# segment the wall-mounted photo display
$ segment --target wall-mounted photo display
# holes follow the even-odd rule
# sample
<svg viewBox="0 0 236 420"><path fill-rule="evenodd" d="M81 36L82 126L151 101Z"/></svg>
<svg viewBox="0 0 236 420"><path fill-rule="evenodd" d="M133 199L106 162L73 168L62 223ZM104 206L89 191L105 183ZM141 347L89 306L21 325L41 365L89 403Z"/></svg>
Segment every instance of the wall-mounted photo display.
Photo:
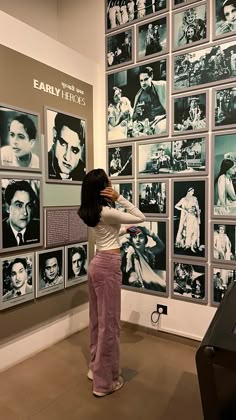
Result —
<svg viewBox="0 0 236 420"><path fill-rule="evenodd" d="M136 53L137 61L141 61L147 59L157 56L165 54L169 52L169 19L168 15L165 15L148 21L148 23L142 24L137 25L136 30L136 46L137 48Z"/></svg>
<svg viewBox="0 0 236 420"><path fill-rule="evenodd" d="M221 265L216 265L214 264L211 268L210 278L211 286L211 305L214 306L218 306L219 304L222 300L225 295L230 284L234 281L236 281L236 272L235 267L224 267Z"/></svg>
<svg viewBox="0 0 236 420"><path fill-rule="evenodd" d="M110 177L115 178L134 178L134 144L119 144L111 147L107 147L107 172Z"/></svg>
<svg viewBox="0 0 236 420"><path fill-rule="evenodd" d="M172 89L173 93L192 89L196 89L207 86L217 85L231 81L235 81L236 75L236 39L229 41L223 41L215 43L209 47L199 48L183 53L177 53L173 55L173 70L174 74L173 81L173 87Z"/></svg>
<svg viewBox="0 0 236 420"><path fill-rule="evenodd" d="M156 136L163 136L168 134L168 111L167 102L168 92L167 73L168 69L167 58L163 58L155 61L148 62L141 66L134 66L128 69L108 74L107 77L107 135L108 141L116 141L134 138L140 139L140 137L145 138Z"/></svg>
<svg viewBox="0 0 236 420"><path fill-rule="evenodd" d="M236 34L236 0L214 0L213 3L213 39L223 38L226 37L231 36Z"/></svg>
<svg viewBox="0 0 236 420"><path fill-rule="evenodd" d="M211 223L211 239L212 237L211 244L211 258L214 262L223 263L228 263L232 264L236 259L236 227L235 222L226 222L224 223L220 221L218 223L215 221Z"/></svg>
<svg viewBox="0 0 236 420"><path fill-rule="evenodd" d="M164 180L163 179L154 182L150 180L145 180L145 182L138 182L137 187L138 206L141 211L147 216L154 217L164 217L168 216L169 202L169 184L168 180Z"/></svg>
<svg viewBox="0 0 236 420"><path fill-rule="evenodd" d="M146 293L157 294L164 296L168 296L168 248L167 244L168 238L168 222L164 221L150 220L138 225L137 224L138 230L135 234L127 234L120 237L121 243L121 253L122 261L121 265L122 271L122 286L130 290Z"/></svg>
<svg viewBox="0 0 236 420"><path fill-rule="evenodd" d="M173 205L173 211L172 215L173 225L172 231L173 239L173 253L175 257L190 258L195 260L199 259L201 260L207 258L207 227L206 223L207 207L207 189L206 180L198 179L187 179L183 180L173 181L172 187L173 197L172 201Z"/></svg>
<svg viewBox="0 0 236 420"><path fill-rule="evenodd" d="M87 155L86 150L86 132L87 128L86 124L86 120L74 115L64 113L53 109L45 108L45 116L46 154L46 182L63 184L67 183L74 184L81 184L86 172L86 159Z"/></svg>
<svg viewBox="0 0 236 420"><path fill-rule="evenodd" d="M172 262L172 283L171 287L172 293L172 298L180 299L194 303L207 304L207 265L197 264L194 262L184 261L182 260L178 261L176 260Z"/></svg>
<svg viewBox="0 0 236 420"><path fill-rule="evenodd" d="M194 94L185 94L180 96L176 96L172 97L172 135L178 135L183 133L190 134L197 132L201 132L208 131L209 123L209 112L207 112L209 103L208 96L208 91L201 91Z"/></svg>
<svg viewBox="0 0 236 420"><path fill-rule="evenodd" d="M137 176L140 178L165 176L167 174L170 176L183 176L202 175L207 173L208 163L208 136L190 136L178 138L179 139L164 140L153 142L137 143Z"/></svg>
<svg viewBox="0 0 236 420"><path fill-rule="evenodd" d="M10 106L0 104L0 168L5 169L37 172L41 171L41 147L40 124L40 119L39 114L32 111L28 111Z"/></svg>
<svg viewBox="0 0 236 420"><path fill-rule="evenodd" d="M132 182L121 180L123 181L114 181L114 184L112 181L112 188L113 188L126 199L132 203L134 204L135 202L135 191L134 182ZM116 201L115 204L115 208L119 209L121 211L126 212L126 209L123 207Z"/></svg>
<svg viewBox="0 0 236 420"><path fill-rule="evenodd" d="M0 296L0 309L5 309L22 303L30 300L34 299L34 285L35 281L34 276L34 257L33 252L29 254L20 254L17 256L6 257L1 259L1 269Z"/></svg>
<svg viewBox="0 0 236 420"><path fill-rule="evenodd" d="M222 218L230 219L235 218L236 214L236 141L235 143L236 133L233 131L227 134L223 132L216 134L213 138L213 148L212 171L212 184L211 188L212 194L212 201L214 205L212 208L212 218Z"/></svg>
<svg viewBox="0 0 236 420"><path fill-rule="evenodd" d="M106 37L106 70L108 70L134 63L134 28L128 28L121 31L116 32L113 34Z"/></svg>
<svg viewBox="0 0 236 420"><path fill-rule="evenodd" d="M209 41L209 13L208 8L209 4L206 2L200 4L189 6L173 13L173 23L172 40L173 50L185 49L186 47L190 47Z"/></svg>
<svg viewBox="0 0 236 420"><path fill-rule="evenodd" d="M65 288L69 287L79 283L85 282L87 280L88 260L89 262L88 249L88 243L79 243L72 245L65 247Z"/></svg>
<svg viewBox="0 0 236 420"><path fill-rule="evenodd" d="M192 4L193 3L197 1L195 0L172 0L172 9L175 9L183 6Z"/></svg>
<svg viewBox="0 0 236 420"><path fill-rule="evenodd" d="M62 247L60 248L55 248L53 249L40 251L36 253L36 297L40 297L48 294L53 293L64 288L65 277L64 276L64 248Z"/></svg>
<svg viewBox="0 0 236 420"><path fill-rule="evenodd" d="M42 205L42 182L41 178L32 176L17 178L11 176L7 178L1 178L2 202L2 231L1 240L2 252L9 251L20 250L28 248L32 248L41 246L43 242L43 228Z"/></svg>
<svg viewBox="0 0 236 420"><path fill-rule="evenodd" d="M213 107L214 111L213 116L213 130L216 130L228 128L236 128L236 111L235 107L236 99L236 85L227 85L222 88L218 88L212 89Z"/></svg>
<svg viewBox="0 0 236 420"><path fill-rule="evenodd" d="M135 23L139 21L167 11L169 6L169 0L106 0L105 5L105 9L106 17L105 15L106 25L106 32L114 31L120 28L118 27L124 26Z"/></svg>

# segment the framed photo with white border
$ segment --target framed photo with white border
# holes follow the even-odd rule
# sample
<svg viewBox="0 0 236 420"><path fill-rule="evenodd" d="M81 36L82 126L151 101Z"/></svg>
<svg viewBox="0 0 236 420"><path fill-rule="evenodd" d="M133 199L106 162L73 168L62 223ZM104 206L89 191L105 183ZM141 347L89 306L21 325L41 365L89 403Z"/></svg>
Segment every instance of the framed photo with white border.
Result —
<svg viewBox="0 0 236 420"><path fill-rule="evenodd" d="M211 259L214 263L227 264L234 264L236 260L236 226L235 222L225 221L226 222L213 220L211 223Z"/></svg>
<svg viewBox="0 0 236 420"><path fill-rule="evenodd" d="M231 265L231 268L230 266L226 266L219 264L212 264L211 266L210 275L210 279L211 301L211 306L213 306L218 307L220 303L225 295L228 289L228 288L233 281L236 281L236 273L235 266Z"/></svg>
<svg viewBox="0 0 236 420"><path fill-rule="evenodd" d="M135 183L134 181L122 180L114 180L114 182L112 182L112 188L113 188L120 194L129 201L135 204ZM120 210L126 212L126 209L123 207L116 201L115 203L115 207Z"/></svg>
<svg viewBox="0 0 236 420"><path fill-rule="evenodd" d="M159 179L154 181L146 179L137 182L137 195L138 207L141 211L147 217L168 217L169 209L169 179Z"/></svg>
<svg viewBox="0 0 236 420"><path fill-rule="evenodd" d="M79 284L87 281L87 276L89 257L89 249L88 242L76 243L78 244L69 245L65 247L65 288Z"/></svg>
<svg viewBox="0 0 236 420"><path fill-rule="evenodd" d="M236 34L235 15L235 11L236 9L234 0L227 1L227 2L220 0L212 0L213 5L212 34L213 40L227 37L231 37Z"/></svg>
<svg viewBox="0 0 236 420"><path fill-rule="evenodd" d="M182 7L186 5L192 5L192 3L196 3L197 0L172 0L172 10L176 9L180 7Z"/></svg>
<svg viewBox="0 0 236 420"><path fill-rule="evenodd" d="M212 113L213 117L212 130L221 130L236 128L236 113L235 109L236 93L236 82L235 84L225 85L221 87L213 88L212 91L212 106L213 111Z"/></svg>
<svg viewBox="0 0 236 420"><path fill-rule="evenodd" d="M134 63L134 27L129 27L131 28L126 28L120 31L116 31L110 35L106 36L106 71L112 70L116 68L123 67L130 64Z"/></svg>
<svg viewBox="0 0 236 420"><path fill-rule="evenodd" d="M134 143L118 143L120 144L115 144L107 146L107 170L108 176L112 179L118 179L122 178L127 179L134 178L135 168L134 157L135 151L135 147Z"/></svg>
<svg viewBox="0 0 236 420"><path fill-rule="evenodd" d="M167 13L166 15L158 16L147 22L138 24L136 27L136 58L137 62L150 59L162 55L169 53L169 16Z"/></svg>
<svg viewBox="0 0 236 420"><path fill-rule="evenodd" d="M64 247L59 247L61 248L47 249L36 253L36 298L64 289L65 284L64 263Z"/></svg>

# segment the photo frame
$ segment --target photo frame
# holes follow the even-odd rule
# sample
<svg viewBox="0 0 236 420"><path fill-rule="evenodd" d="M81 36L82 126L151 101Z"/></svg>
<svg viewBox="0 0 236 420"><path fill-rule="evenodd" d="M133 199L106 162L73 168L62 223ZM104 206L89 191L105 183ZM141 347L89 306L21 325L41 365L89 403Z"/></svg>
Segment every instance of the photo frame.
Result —
<svg viewBox="0 0 236 420"><path fill-rule="evenodd" d="M188 302L200 304L208 304L208 270L206 264L200 264L193 261L185 261L187 260L172 260L171 293L171 298L176 299L183 300Z"/></svg>
<svg viewBox="0 0 236 420"><path fill-rule="evenodd" d="M196 0L172 0L172 10L173 10L177 9L186 5L191 5L192 3L196 3Z"/></svg>
<svg viewBox="0 0 236 420"><path fill-rule="evenodd" d="M36 297L38 298L42 296L56 292L56 291L64 289L65 281L65 276L64 269L65 265L64 263L65 259L64 254L64 247L59 247L53 249L38 251L36 254Z"/></svg>
<svg viewBox="0 0 236 420"><path fill-rule="evenodd" d="M31 172L42 172L42 154L41 133L40 114L34 111L27 110L22 108L17 108L11 105L1 104L0 105L0 168L5 170Z"/></svg>
<svg viewBox="0 0 236 420"><path fill-rule="evenodd" d="M232 266L231 267L227 266L214 264L215 265L211 265L210 276L211 302L211 306L213 306L218 307L224 296L230 284L234 281L236 281L236 273L235 266L230 265Z"/></svg>
<svg viewBox="0 0 236 420"><path fill-rule="evenodd" d="M135 169L134 156L135 151L134 147L134 143L120 143L122 144L117 144L107 147L107 171L108 175L113 179L118 179L122 178L127 179L134 178Z"/></svg>
<svg viewBox="0 0 236 420"><path fill-rule="evenodd" d="M214 130L227 129L236 128L236 113L235 109L236 89L236 84L225 85L220 88L212 88L212 94L213 108L214 112L212 113L213 117L213 121L212 128Z"/></svg>
<svg viewBox="0 0 236 420"><path fill-rule="evenodd" d="M117 31L106 37L106 71L117 68L125 66L134 63L134 27L129 27L131 28L126 28L120 31Z"/></svg>
<svg viewBox="0 0 236 420"><path fill-rule="evenodd" d="M74 184L81 185L86 172L87 162L87 119L71 114L49 107L45 107L44 111L45 125L45 141L46 183L69 184Z"/></svg>
<svg viewBox="0 0 236 420"><path fill-rule="evenodd" d="M146 62L141 65L135 65L129 68L107 74L107 139L108 143L115 141L122 141L166 136L168 135L168 119L169 115L168 108L168 57L163 57L158 59ZM158 98L159 105L154 105L153 97ZM148 87L148 95L145 93Z"/></svg>
<svg viewBox="0 0 236 420"><path fill-rule="evenodd" d="M234 264L236 259L236 227L235 222L226 221L225 223L222 221L215 221L211 223L211 258L214 263L223 264Z"/></svg>
<svg viewBox="0 0 236 420"><path fill-rule="evenodd" d="M196 135L192 136L180 137L172 139L166 139L153 141L139 142L137 143L136 164L136 173L138 178L157 178L165 176L171 177L188 176L193 176L206 175L208 172L209 146L209 140L208 135Z"/></svg>
<svg viewBox="0 0 236 420"><path fill-rule="evenodd" d="M28 253L11 256L2 257L0 261L1 266L0 287L0 308L1 310L15 306L34 299L35 281L34 254L32 253L26 254Z"/></svg>
<svg viewBox="0 0 236 420"><path fill-rule="evenodd" d="M172 243L173 257L176 258L190 259L193 261L202 260L202 261L207 259L207 246L208 242L207 237L207 224L206 220L207 214L207 201L206 197L208 196L207 185L207 180L202 178L189 179L179 180L172 180L172 230Z"/></svg>
<svg viewBox="0 0 236 420"><path fill-rule="evenodd" d="M163 296L168 296L169 292L168 275L169 269L168 265L169 263L168 248L169 226L167 220L151 219L137 226L141 232L133 236L129 234L123 235L121 238L121 253L122 261L121 265L122 269L122 288L133 291L138 292ZM137 254L139 258L137 260L136 256ZM142 239L138 236L141 234ZM145 271L141 270L145 267Z"/></svg>
<svg viewBox="0 0 236 420"><path fill-rule="evenodd" d="M154 181L146 179L145 180L137 182L137 201L138 207L143 214L147 217L167 217L169 212L169 179L159 179Z"/></svg>
<svg viewBox="0 0 236 420"><path fill-rule="evenodd" d="M88 242L84 242L80 243L74 244L65 247L65 288L73 286L87 281L87 276L89 257L89 249Z"/></svg>
<svg viewBox="0 0 236 420"><path fill-rule="evenodd" d="M166 15L158 16L147 22L149 23L141 23L136 26L136 58L137 62L138 62L169 53L169 17L167 13Z"/></svg>
<svg viewBox="0 0 236 420"><path fill-rule="evenodd" d="M223 6L225 2L221 0L215 0L211 3L213 3L213 19L212 36L214 40L222 38L229 37L236 35L236 27L234 21L234 13L235 5L234 0L228 2Z"/></svg>
<svg viewBox="0 0 236 420"><path fill-rule="evenodd" d="M112 188L113 188L120 194L129 201L135 204L135 183L134 181L120 180L114 180L114 182L112 182ZM115 204L115 208L120 209L118 210L122 211L126 212L126 209L123 207L116 201Z"/></svg>

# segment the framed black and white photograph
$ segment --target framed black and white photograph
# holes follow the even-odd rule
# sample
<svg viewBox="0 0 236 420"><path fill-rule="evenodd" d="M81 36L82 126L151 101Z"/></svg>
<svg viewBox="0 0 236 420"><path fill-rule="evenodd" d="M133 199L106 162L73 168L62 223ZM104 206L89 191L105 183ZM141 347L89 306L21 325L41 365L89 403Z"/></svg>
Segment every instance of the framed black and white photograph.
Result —
<svg viewBox="0 0 236 420"><path fill-rule="evenodd" d="M226 222L224 223L220 221L218 223L215 221L211 223L211 245L212 243L211 250L211 258L214 262L230 264L234 263L236 260L236 226L235 222Z"/></svg>
<svg viewBox="0 0 236 420"><path fill-rule="evenodd" d="M214 0L213 3L213 39L217 39L226 37L231 36L236 34L236 0Z"/></svg>
<svg viewBox="0 0 236 420"><path fill-rule="evenodd" d="M173 24L172 39L173 51L186 48L201 44L209 40L209 11L208 9L209 3L205 2L200 4L190 6L177 11L173 13Z"/></svg>
<svg viewBox="0 0 236 420"><path fill-rule="evenodd" d="M106 37L106 70L114 69L115 68L122 67L126 65L134 63L134 28L127 28L127 29L120 31Z"/></svg>
<svg viewBox="0 0 236 420"><path fill-rule="evenodd" d="M121 245L121 252L122 262L121 266L122 270L122 286L127 289L144 293L155 294L166 296L168 295L168 248L167 244L168 238L168 221L163 221L152 220L144 222L140 225L137 225L138 229L135 234L127 234L120 237Z"/></svg>
<svg viewBox="0 0 236 420"><path fill-rule="evenodd" d="M208 164L208 136L189 136L180 138L153 142L137 143L137 175L139 178L156 177L164 176L168 173L168 176L185 176L202 175L207 174Z"/></svg>
<svg viewBox="0 0 236 420"><path fill-rule="evenodd" d="M64 267L64 246L59 248L55 248L53 249L40 251L36 253L36 297L40 297L48 294L53 293L59 290L64 289L65 282Z"/></svg>
<svg viewBox="0 0 236 420"><path fill-rule="evenodd" d="M34 274L34 253L28 254L20 254L16 256L6 257L1 259L1 266L0 299L0 309L5 309L25 302L34 299L34 285L35 281Z"/></svg>
<svg viewBox="0 0 236 420"><path fill-rule="evenodd" d="M87 274L89 258L88 251L88 242L84 243L79 243L68 246L65 247L65 288L87 281Z"/></svg>
<svg viewBox="0 0 236 420"><path fill-rule="evenodd" d="M213 148L212 171L212 187L211 185L213 207L212 205L212 217L215 218L231 219L236 217L236 144L235 140L236 136L236 131L225 134L224 132L217 134L213 137Z"/></svg>
<svg viewBox="0 0 236 420"><path fill-rule="evenodd" d="M13 170L37 172L41 172L41 147L40 124L40 117L38 113L0 104L0 168Z"/></svg>
<svg viewBox="0 0 236 420"><path fill-rule="evenodd" d="M196 0L172 0L172 9L174 9L188 5L189 5L195 2L196 4Z"/></svg>
<svg viewBox="0 0 236 420"><path fill-rule="evenodd" d="M168 134L168 109L167 102L168 92L167 73L168 69L167 58L163 58L158 60L145 63L144 65L134 66L126 70L111 73L107 75L107 137L108 141L115 141L135 139L164 136Z"/></svg>
<svg viewBox="0 0 236 420"><path fill-rule="evenodd" d="M29 248L40 247L43 243L43 228L42 205L42 179L38 177L29 176L31 177L12 178L14 177L1 178L2 202L2 229L1 242L2 252L18 250L17 251Z"/></svg>
<svg viewBox="0 0 236 420"><path fill-rule="evenodd" d="M149 20L148 23L142 24L137 25L136 30L136 57L137 61L141 61L147 59L157 56L165 54L169 52L169 19L168 15L163 15L163 16Z"/></svg>
<svg viewBox="0 0 236 420"><path fill-rule="evenodd" d="M214 111L213 116L213 130L216 130L228 128L236 128L236 85L227 85L222 88L216 88L212 89L213 107Z"/></svg>
<svg viewBox="0 0 236 420"><path fill-rule="evenodd" d="M182 53L177 53L173 55L173 70L174 74L173 81L173 93L194 89L198 89L202 87L216 85L236 80L236 39L229 41L216 42L209 47L198 47L188 52Z"/></svg>
<svg viewBox="0 0 236 420"><path fill-rule="evenodd" d="M172 235L173 251L174 257L180 257L195 260L202 260L207 258L207 226L206 222L207 208L207 187L206 180L198 179L186 179L177 181L173 180L172 189L173 197L172 201L173 205L173 211L172 216L173 224Z"/></svg>
<svg viewBox="0 0 236 420"><path fill-rule="evenodd" d="M108 175L112 178L134 178L134 144L119 144L112 146L107 147L107 169Z"/></svg>
<svg viewBox="0 0 236 420"><path fill-rule="evenodd" d="M123 180L121 181L114 181L114 184L112 181L112 188L113 188L126 199L132 203L135 204L135 189L134 185L135 185L134 181L132 182ZM119 209L121 211L126 212L127 210L123 207L116 201L115 204L115 208Z"/></svg>
<svg viewBox="0 0 236 420"><path fill-rule="evenodd" d="M169 201L169 182L167 179L163 180L164 179L154 182L150 180L145 180L145 182L138 182L137 187L138 206L141 211L148 217L168 217Z"/></svg>
<svg viewBox="0 0 236 420"><path fill-rule="evenodd" d="M188 301L192 303L206 304L208 303L207 294L207 287L208 283L207 278L207 265L197 264L195 262L185 261L179 260L181 261L176 260L172 262L172 283L171 288L172 294L172 298L177 299Z"/></svg>
<svg viewBox="0 0 236 420"><path fill-rule="evenodd" d="M211 268L210 278L211 290L211 305L214 306L219 306L219 305L226 293L228 289L228 288L233 281L236 281L236 272L235 267L231 266L229 269L229 267L225 267L221 265L213 265Z"/></svg>
<svg viewBox="0 0 236 420"><path fill-rule="evenodd" d="M155 15L168 11L169 5L169 0L106 0L105 6L106 32L114 31L121 27L129 25L141 20L146 19Z"/></svg>
<svg viewBox="0 0 236 420"><path fill-rule="evenodd" d="M197 132L204 132L208 131L209 123L209 112L207 112L209 104L208 95L208 91L202 91L195 94L185 94L180 96L176 96L172 97L172 135L179 135L185 133L191 134Z"/></svg>
<svg viewBox="0 0 236 420"><path fill-rule="evenodd" d="M46 156L46 182L51 183L68 184L82 184L82 182L86 172L86 160L87 156L86 145L86 130L87 132L86 120L74 115L64 113L53 109L45 108L45 130L46 144L45 148Z"/></svg>

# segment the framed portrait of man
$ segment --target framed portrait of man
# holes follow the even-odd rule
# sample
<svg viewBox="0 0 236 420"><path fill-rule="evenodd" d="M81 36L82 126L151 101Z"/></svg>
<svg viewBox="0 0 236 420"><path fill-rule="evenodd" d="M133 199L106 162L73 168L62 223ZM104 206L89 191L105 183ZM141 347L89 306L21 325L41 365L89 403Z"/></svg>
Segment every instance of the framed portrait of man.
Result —
<svg viewBox="0 0 236 420"><path fill-rule="evenodd" d="M0 309L5 309L25 302L34 299L34 285L35 281L34 272L34 256L33 252L28 254L21 254L9 257L1 258L1 266L0 299Z"/></svg>
<svg viewBox="0 0 236 420"><path fill-rule="evenodd" d="M214 0L213 3L213 39L225 38L236 34L236 0Z"/></svg>
<svg viewBox="0 0 236 420"><path fill-rule="evenodd" d="M135 189L134 185L135 185L134 181L131 182L126 180L120 180L122 181L117 180L117 181L112 182L112 188L113 188L120 194L129 201L134 204L135 202ZM121 211L126 212L128 211L117 202L115 202L115 208L119 209Z"/></svg>
<svg viewBox="0 0 236 420"><path fill-rule="evenodd" d="M188 5L189 5L196 2L196 0L172 0L172 7L173 11L174 9Z"/></svg>
<svg viewBox="0 0 236 420"><path fill-rule="evenodd" d="M168 179L163 179L153 182L152 180L138 181L137 186L138 208L148 217L168 217L169 201L169 183Z"/></svg>
<svg viewBox="0 0 236 420"><path fill-rule="evenodd" d="M208 302L208 295L207 291L208 277L207 272L208 272L206 264L197 264L193 262L181 260L174 260L172 263L171 290L172 298L177 299L188 301L192 303L207 304Z"/></svg>
<svg viewBox="0 0 236 420"><path fill-rule="evenodd" d="M66 114L63 112L49 108L45 108L45 125L46 145L45 149L46 157L46 182L51 183L68 184L82 184L82 182L86 173L86 163L87 155L86 151L87 129L87 123L85 119L71 114Z"/></svg>
<svg viewBox="0 0 236 420"><path fill-rule="evenodd" d="M6 105L0 104L0 168L10 170L37 172L41 172L41 147L40 124L40 118L39 114L32 111L28 111L10 106Z"/></svg>
<svg viewBox="0 0 236 420"><path fill-rule="evenodd" d="M64 265L64 247L57 248L44 250L36 253L36 298L64 289L65 282Z"/></svg>
<svg viewBox="0 0 236 420"><path fill-rule="evenodd" d="M218 223L215 221L211 223L211 244L212 242L211 251L211 258L213 262L224 264L231 264L231 265L235 262L236 258L236 229L235 222L226 221L228 222L217 221Z"/></svg>
<svg viewBox="0 0 236 420"><path fill-rule="evenodd" d="M214 111L213 116L213 130L216 130L232 128L236 128L236 111L235 107L236 95L236 84L234 85L225 85L224 87L212 89L213 107Z"/></svg>
<svg viewBox="0 0 236 420"><path fill-rule="evenodd" d="M168 67L167 58L163 58L155 61L146 62L141 65L137 65L107 75L107 142L135 139L164 136L168 134L168 126L167 122L168 118Z"/></svg>
<svg viewBox="0 0 236 420"><path fill-rule="evenodd" d="M112 178L134 178L134 144L130 144L119 144L107 147L107 171L108 175Z"/></svg>
<svg viewBox="0 0 236 420"><path fill-rule="evenodd" d="M80 243L70 245L65 247L65 288L87 281L87 274L89 258L88 253L88 242Z"/></svg>
<svg viewBox="0 0 236 420"><path fill-rule="evenodd" d="M136 53L137 61L142 61L146 59L150 59L157 56L165 54L169 52L169 15L163 15L160 17L156 17L153 19L148 21L148 23L142 23L136 26Z"/></svg>
<svg viewBox="0 0 236 420"><path fill-rule="evenodd" d="M127 28L120 31L117 31L113 34L106 36L106 69L107 71L130 64L134 63L134 29L132 26L131 28Z"/></svg>
<svg viewBox="0 0 236 420"><path fill-rule="evenodd" d="M215 264L211 266L210 276L211 292L211 305L217 307L220 303L224 297L228 289L228 288L232 282L236 281L236 272L235 268L232 264L231 267L225 267L219 263L219 265Z"/></svg>

